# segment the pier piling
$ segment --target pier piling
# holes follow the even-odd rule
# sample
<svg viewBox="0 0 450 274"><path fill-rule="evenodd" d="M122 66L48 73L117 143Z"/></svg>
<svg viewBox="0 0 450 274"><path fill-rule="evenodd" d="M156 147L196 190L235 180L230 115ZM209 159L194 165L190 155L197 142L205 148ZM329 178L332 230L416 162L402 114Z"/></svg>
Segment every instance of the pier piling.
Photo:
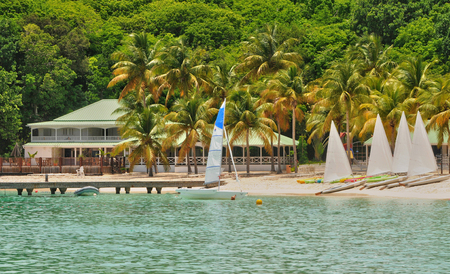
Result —
<svg viewBox="0 0 450 274"><path fill-rule="evenodd" d="M156 186L157 194L161 194L162 187L157 187Z"/></svg>
<svg viewBox="0 0 450 274"><path fill-rule="evenodd" d="M130 187L125 187L125 191L127 195L128 194L130 193Z"/></svg>
<svg viewBox="0 0 450 274"><path fill-rule="evenodd" d="M57 189L58 188L50 188L51 194L55 194L55 193Z"/></svg>
<svg viewBox="0 0 450 274"><path fill-rule="evenodd" d="M147 187L147 193L150 194L151 194L151 192L153 188L154 187Z"/></svg>
<svg viewBox="0 0 450 274"><path fill-rule="evenodd" d="M120 194L121 187L120 189L120 187L116 187L116 194Z"/></svg>
<svg viewBox="0 0 450 274"><path fill-rule="evenodd" d="M17 189L18 193L18 195L22 195L23 189Z"/></svg>
<svg viewBox="0 0 450 274"><path fill-rule="evenodd" d="M59 188L61 194L65 194L66 190L68 189L66 188Z"/></svg>
<svg viewBox="0 0 450 274"><path fill-rule="evenodd" d="M28 193L28 196L31 196L33 191L33 189L32 188L28 188L26 189Z"/></svg>

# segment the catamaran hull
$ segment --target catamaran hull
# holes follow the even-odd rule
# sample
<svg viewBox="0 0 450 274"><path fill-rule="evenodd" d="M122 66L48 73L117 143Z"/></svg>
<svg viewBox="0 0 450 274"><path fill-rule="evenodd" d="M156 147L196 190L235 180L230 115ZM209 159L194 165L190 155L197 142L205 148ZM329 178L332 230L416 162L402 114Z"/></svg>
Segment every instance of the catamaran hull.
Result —
<svg viewBox="0 0 450 274"><path fill-rule="evenodd" d="M181 198L190 199L216 199L231 200L232 196L236 196L235 199L241 199L245 197L247 193L248 192L230 191L225 191L221 190L219 191L216 189L196 189L180 188L182 189L177 189L177 191L180 195Z"/></svg>

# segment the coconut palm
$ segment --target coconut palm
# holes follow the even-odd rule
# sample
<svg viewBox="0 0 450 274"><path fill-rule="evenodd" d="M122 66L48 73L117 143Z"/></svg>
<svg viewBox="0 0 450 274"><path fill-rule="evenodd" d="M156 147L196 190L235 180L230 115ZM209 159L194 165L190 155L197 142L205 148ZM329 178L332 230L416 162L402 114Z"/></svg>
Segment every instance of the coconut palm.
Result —
<svg viewBox="0 0 450 274"><path fill-rule="evenodd" d="M294 153L294 159L295 173L298 173L296 142L295 132L296 118L300 122L302 121L305 115L304 108L302 109L301 101L303 101L302 97L304 89L303 84L299 70L297 67L293 66L286 70L282 70L277 73L273 79L269 81L268 89L261 95L274 103L274 110L277 120L281 121L282 117L288 118L290 110L292 113L292 134ZM282 123L278 122L278 128L281 126L283 130L288 129L289 125L285 129L282 125ZM278 143L278 149L280 149L280 137Z"/></svg>
<svg viewBox="0 0 450 274"><path fill-rule="evenodd" d="M162 143L164 136L164 129L162 115L166 110L163 106L159 105L152 108L148 107L139 112L136 112L129 122L119 128L123 139L128 139L115 147L114 152L115 154L119 153L125 149L129 148L133 149L129 156L130 167L131 171L140 160L142 156L145 159L147 168L149 169L149 176L153 176L153 171L152 166L155 165L157 157L159 157L166 171L169 169L169 162L166 155L163 150Z"/></svg>
<svg viewBox="0 0 450 274"><path fill-rule="evenodd" d="M450 121L450 75L446 74L443 78L438 80L437 82L439 89L439 91L433 94L429 103L421 106L420 109L424 112L425 116L431 117L427 126L427 130L432 129L436 130L438 133L438 146L441 146L444 140L444 136L447 136L447 143L450 143L450 129L449 125Z"/></svg>
<svg viewBox="0 0 450 274"><path fill-rule="evenodd" d="M344 62L333 65L330 69L326 71L324 79L324 96L333 109L333 113L339 112L340 109L346 114L346 128L347 150L348 157L350 157L350 146L351 142L350 129L350 122L351 118L350 116L357 106L358 98L361 95L368 95L368 90L362 83L363 78L360 73L361 69L360 63L356 62Z"/></svg>
<svg viewBox="0 0 450 274"><path fill-rule="evenodd" d="M292 38L282 41L279 40L277 29L277 25L266 25L264 30L248 39L250 40L243 43L245 50L244 59L242 63L238 64L236 68L238 71L242 71L246 73L240 82L243 83L251 79L258 79L263 75L272 75L282 69L286 69L292 66L298 66L302 59L300 55L296 52L289 52L289 48L299 40Z"/></svg>
<svg viewBox="0 0 450 274"><path fill-rule="evenodd" d="M430 67L436 62L427 63L423 61L421 57L407 57L404 62L401 63L394 72L393 76L401 82L409 92L409 97L415 98L420 96L426 93L436 92L436 83L432 77L430 77L429 73Z"/></svg>
<svg viewBox="0 0 450 274"><path fill-rule="evenodd" d="M158 67L157 57L160 46L159 42L152 47L149 41L148 36L145 32L138 34L130 34L131 40L129 43L126 51L120 51L113 53L112 58L117 61L112 68L114 69L113 73L115 76L109 83L107 87L111 87L117 84L117 83L126 81L127 83L123 89L119 97L119 101L129 93L135 90L137 98L141 98L145 107L145 92L148 87L153 91L155 89L152 77L153 70Z"/></svg>
<svg viewBox="0 0 450 274"><path fill-rule="evenodd" d="M268 137L274 135L273 131L276 127L275 123L270 119L266 118L263 113L268 106L264 104L261 105L257 104L257 98L252 97L248 89L241 89L230 94L229 99L231 100L227 103L226 114L227 112L226 119L227 129L231 136L229 141L231 146L237 141L245 141L247 150L246 156L247 172L248 174L250 171L250 148L249 141L251 137L259 138L263 141L264 147L268 153L272 153L272 149Z"/></svg>
<svg viewBox="0 0 450 274"><path fill-rule="evenodd" d="M206 100L199 95L195 94L194 96L178 99L172 107L172 112L165 116L165 120L168 122L165 127L166 132L168 136L164 143L164 147L167 148L174 145L177 145L178 141L183 135L186 137L181 146L179 154L181 159L187 157L188 172L190 172L189 151L193 151L195 174L198 174L197 159L195 145L199 141L206 145L210 143L212 127L213 126L210 122L211 118L219 111L213 108L208 108L208 104L204 104Z"/></svg>
<svg viewBox="0 0 450 274"><path fill-rule="evenodd" d="M194 58L192 53L186 44L186 39L182 37L172 44L165 47L159 57L161 64L161 69L166 72L156 77L156 81L161 84L166 84L169 88L166 100L166 106L169 99L174 93L176 89L178 89L181 97L188 96L188 92L195 89L198 94L200 87L208 88L209 86L208 79L210 72L209 66L198 62L198 58Z"/></svg>
<svg viewBox="0 0 450 274"><path fill-rule="evenodd" d="M409 112L408 109L408 104L411 100L408 96L409 93L405 90L399 82L391 80L385 80L375 77L371 79L371 81L378 84L372 86L378 89L371 89L370 101L361 104L359 108L362 112L365 121L362 129L359 135L361 137L374 130L377 114L379 115L382 121L391 146L391 150L394 151L395 147L395 140L397 133L397 129L399 125L401 116L403 111ZM377 85L381 82L381 86Z"/></svg>
<svg viewBox="0 0 450 274"><path fill-rule="evenodd" d="M393 46L391 46L385 49L383 45L381 36L371 34L362 36L354 47L350 47L348 54L351 59L357 59L361 61L363 65L362 69L365 74L373 76L380 77L388 78L389 74L388 72L390 68L396 66L395 62L391 61L388 57L389 52Z"/></svg>

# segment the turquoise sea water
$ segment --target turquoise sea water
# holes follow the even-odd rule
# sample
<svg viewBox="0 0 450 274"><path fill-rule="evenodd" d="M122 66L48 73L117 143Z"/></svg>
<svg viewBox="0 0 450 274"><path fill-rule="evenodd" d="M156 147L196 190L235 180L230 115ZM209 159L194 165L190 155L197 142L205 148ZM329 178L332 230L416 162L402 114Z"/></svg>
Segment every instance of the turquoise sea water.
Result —
<svg viewBox="0 0 450 274"><path fill-rule="evenodd" d="M439 200L387 199L328 197L251 197L236 201L194 201L184 200L170 194L157 195L153 194L101 194L96 197L75 197L68 194L63 195L35 194L31 197L18 197L15 192L0 193L0 273L347 273L351 272L368 273L450 273L450 202ZM258 198L263 200L262 207L255 204Z"/></svg>

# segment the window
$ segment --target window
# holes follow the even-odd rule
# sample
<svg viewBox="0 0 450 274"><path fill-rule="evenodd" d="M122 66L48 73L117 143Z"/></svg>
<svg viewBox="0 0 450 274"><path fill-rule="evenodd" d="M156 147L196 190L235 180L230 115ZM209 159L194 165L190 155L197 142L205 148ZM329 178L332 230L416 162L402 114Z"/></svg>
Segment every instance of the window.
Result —
<svg viewBox="0 0 450 274"><path fill-rule="evenodd" d="M66 128L62 130L63 132L63 134L61 135L66 136L73 136L74 134L74 129L72 128Z"/></svg>

